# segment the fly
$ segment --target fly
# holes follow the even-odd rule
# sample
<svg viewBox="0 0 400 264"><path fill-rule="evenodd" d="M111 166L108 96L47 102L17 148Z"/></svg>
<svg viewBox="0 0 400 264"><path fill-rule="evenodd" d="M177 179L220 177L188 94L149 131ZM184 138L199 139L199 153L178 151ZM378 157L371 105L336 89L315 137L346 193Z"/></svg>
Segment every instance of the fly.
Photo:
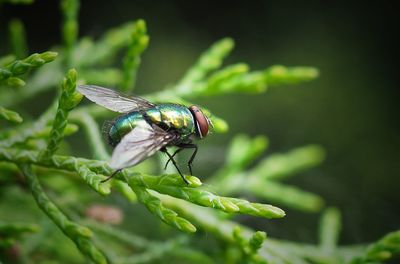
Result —
<svg viewBox="0 0 400 264"><path fill-rule="evenodd" d="M123 114L111 122L109 127L106 132L108 139L110 145L114 147L110 163L110 167L115 169L114 173L106 179L106 181L125 168L134 166L153 155L158 151L166 153L169 158L165 166L171 161L186 184L189 184L174 160L175 155L184 149L193 149L193 152L187 164L191 175L192 173L192 164L197 152L198 148L194 141L196 139L202 139L208 135L209 129L212 124L209 118L196 106L187 107L182 105L169 103L161 104L155 104L136 96L129 96L107 88L91 85L79 85L76 90L95 103L115 112ZM167 148L174 146L178 148L172 155L167 150Z"/></svg>

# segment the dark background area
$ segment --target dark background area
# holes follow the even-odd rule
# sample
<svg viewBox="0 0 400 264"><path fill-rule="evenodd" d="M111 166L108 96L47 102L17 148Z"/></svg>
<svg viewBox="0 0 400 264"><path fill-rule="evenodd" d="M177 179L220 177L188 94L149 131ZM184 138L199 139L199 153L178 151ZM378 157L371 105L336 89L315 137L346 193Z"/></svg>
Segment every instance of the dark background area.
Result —
<svg viewBox="0 0 400 264"><path fill-rule="evenodd" d="M228 135L216 134L201 144L197 169L206 175L212 171L201 168L204 163L212 163L212 168L217 168L223 161L223 152L216 158L209 152L216 149L225 149L227 143L236 133L247 133L251 135L267 134L271 142L269 153L287 151L294 147L314 143L319 144L327 150L327 158L323 165L290 180L290 183L323 196L328 205L337 206L343 213L342 243L372 242L386 233L400 228L400 180L398 99L398 64L394 57L398 48L394 39L398 27L397 12L392 1L371 2L327 1L236 1L125 1L82 1L80 15L80 36L88 35L97 37L110 28L141 17L146 20L151 39L149 48L142 57L142 65L139 73L136 93L140 94L161 89L167 84L177 81L202 51L215 41L227 36L232 37L236 43L236 48L226 63L246 62L254 69L262 69L273 64L314 66L320 69L321 76L315 81L297 86L272 88L264 94L255 96L242 95L204 99L199 102L227 120L231 128ZM31 6L16 6L4 5L0 10L0 53L5 54L9 47L6 42L7 22L15 16L25 22L30 52L40 52L60 43L60 17L58 1L38 1ZM242 220L266 231L272 236L301 241L315 241L317 216L288 210L288 216L283 220L268 222L253 222L254 218Z"/></svg>

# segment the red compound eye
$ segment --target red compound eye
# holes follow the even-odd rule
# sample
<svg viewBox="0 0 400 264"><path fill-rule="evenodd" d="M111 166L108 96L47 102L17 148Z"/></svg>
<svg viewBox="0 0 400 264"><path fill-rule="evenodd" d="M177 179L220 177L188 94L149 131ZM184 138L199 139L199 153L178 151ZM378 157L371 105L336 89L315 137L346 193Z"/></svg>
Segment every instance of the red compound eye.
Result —
<svg viewBox="0 0 400 264"><path fill-rule="evenodd" d="M208 135L209 127L208 121L206 117L200 109L196 106L190 106L189 109L194 117L196 124L198 136L201 138L203 138Z"/></svg>

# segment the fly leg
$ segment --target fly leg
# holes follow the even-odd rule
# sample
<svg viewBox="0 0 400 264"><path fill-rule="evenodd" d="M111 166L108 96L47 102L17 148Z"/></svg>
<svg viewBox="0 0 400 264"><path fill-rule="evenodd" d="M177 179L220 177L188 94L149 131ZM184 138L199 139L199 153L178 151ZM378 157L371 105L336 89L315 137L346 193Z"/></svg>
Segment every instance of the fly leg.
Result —
<svg viewBox="0 0 400 264"><path fill-rule="evenodd" d="M118 169L116 170L109 176L105 179L100 182L102 183L106 182L112 178L118 173L122 171L122 169Z"/></svg>
<svg viewBox="0 0 400 264"><path fill-rule="evenodd" d="M185 149L194 149L194 150L187 164L188 167L191 175L193 175L192 170L192 165L193 161L195 158L198 150L198 146L195 144L183 144L178 146L180 149L178 150Z"/></svg>
<svg viewBox="0 0 400 264"><path fill-rule="evenodd" d="M177 149L172 155L172 158L176 155L182 150L184 149L182 148ZM165 165L164 170L166 170L168 165L171 160L171 158L169 158Z"/></svg>
<svg viewBox="0 0 400 264"><path fill-rule="evenodd" d="M195 158L198 150L198 146L194 144L191 144L193 145L189 148L194 148L194 150L191 157L188 162L188 164L189 170L191 175L193 175L192 170L192 165L193 161Z"/></svg>
<svg viewBox="0 0 400 264"><path fill-rule="evenodd" d="M194 150L191 157L190 158L187 165L188 165L189 169L191 175L193 175L192 170L192 164L196 156L198 150L198 146L194 144L188 144L187 146L186 144L186 148L190 148L194 149Z"/></svg>
<svg viewBox="0 0 400 264"><path fill-rule="evenodd" d="M189 183L186 179L185 177L180 170L177 165L173 157L173 155L169 154L167 150L165 149L161 150L166 153L168 155L170 162L171 160L173 164L182 178L184 182L188 185L189 185Z"/></svg>

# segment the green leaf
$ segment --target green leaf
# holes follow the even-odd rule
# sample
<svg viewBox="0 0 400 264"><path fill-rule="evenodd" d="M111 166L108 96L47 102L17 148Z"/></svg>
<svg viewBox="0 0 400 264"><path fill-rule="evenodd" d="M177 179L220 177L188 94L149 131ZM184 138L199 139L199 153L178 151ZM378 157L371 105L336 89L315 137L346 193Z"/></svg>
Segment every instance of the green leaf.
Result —
<svg viewBox="0 0 400 264"><path fill-rule="evenodd" d="M21 233L34 233L39 231L39 226L35 224L29 223L15 222L9 223L1 221L0 222L0 235L3 236L15 236Z"/></svg>
<svg viewBox="0 0 400 264"><path fill-rule="evenodd" d="M30 189L39 207L61 230L61 231L75 243L78 249L95 263L102 264L108 263L102 252L95 246L91 240L92 234L91 230L72 221L50 200L43 190L35 174L32 170L30 165L24 165L20 165L20 167L27 180Z"/></svg>
<svg viewBox="0 0 400 264"><path fill-rule="evenodd" d="M301 171L314 167L318 165L324 160L325 156L325 152L320 146L314 145L310 145L296 148L287 153L283 154L274 154L262 160L250 173L262 178L271 180L272 179L281 179L289 177Z"/></svg>
<svg viewBox="0 0 400 264"><path fill-rule="evenodd" d="M203 53L195 64L188 70L184 76L178 83L175 89L178 94L186 94L192 92L191 85L204 79L207 74L212 71L219 68L222 64L223 60L230 52L233 48L234 44L233 40L229 38L225 38L215 43L207 50Z"/></svg>
<svg viewBox="0 0 400 264"><path fill-rule="evenodd" d="M95 66L111 62L115 58L118 51L122 48L129 45L131 38L131 34L134 29L134 23L130 22L123 25L108 31L94 44L89 38L84 38L78 43L73 52L73 61L75 66L80 68L84 67Z"/></svg>
<svg viewBox="0 0 400 264"><path fill-rule="evenodd" d="M196 183L201 181L194 177L186 177L190 184L188 187L181 187L183 180L180 180L181 183L177 186L165 183L163 179L169 179L165 176L158 182L148 182L146 186L160 193L165 194L188 201L195 204L221 210L228 213L240 213L269 218L279 218L285 215L284 211L276 207L270 205L254 203L251 203L245 200L235 198L219 196L208 191L197 188L199 185ZM133 177L129 180L133 182L137 181L138 177ZM193 179L196 179L193 185ZM174 177L177 178L178 174Z"/></svg>
<svg viewBox="0 0 400 264"><path fill-rule="evenodd" d="M107 68L103 69L86 69L80 70L79 77L83 79L88 83L96 83L96 85L103 86L109 86L113 87L117 86L121 83L123 79L123 75L121 71L121 70L114 68Z"/></svg>
<svg viewBox="0 0 400 264"><path fill-rule="evenodd" d="M16 77L10 77L5 80L5 84L12 87L20 87L25 86L26 83L21 79Z"/></svg>
<svg viewBox="0 0 400 264"><path fill-rule="evenodd" d="M320 210L324 204L324 200L319 196L310 192L304 191L297 187L292 186L284 185L280 183L272 181L249 181L249 186L243 187L249 192L260 198L275 202L303 211L316 212Z"/></svg>
<svg viewBox="0 0 400 264"><path fill-rule="evenodd" d="M18 58L22 58L26 56L28 51L27 46L26 39L26 35L24 26L21 20L15 19L10 22L9 26L10 38L10 45L13 49L13 51L14 55Z"/></svg>
<svg viewBox="0 0 400 264"><path fill-rule="evenodd" d="M16 58L14 54L10 54L0 57L0 67L2 67L7 66L5 65L12 63L15 59L16 61Z"/></svg>
<svg viewBox="0 0 400 264"><path fill-rule="evenodd" d="M56 52L52 52L48 51L40 54L35 53L26 58L21 60L17 60L7 65L4 68L0 68L0 83L4 83L8 79L16 76L21 75L32 69L39 67L46 63L48 63L52 61L56 58L57 54Z"/></svg>
<svg viewBox="0 0 400 264"><path fill-rule="evenodd" d="M7 136L2 140L0 142L0 147L9 147L17 143L20 143L25 141L36 135L40 138L40 133L42 133L46 126L50 121L53 117L56 110L57 104L52 104L38 119L38 120L30 124L25 124L17 127L9 132Z"/></svg>
<svg viewBox="0 0 400 264"><path fill-rule="evenodd" d="M267 238L267 234L266 233L261 231L256 231L252 236L249 241L249 245L251 249L253 252L257 252L259 250L266 239Z"/></svg>
<svg viewBox="0 0 400 264"><path fill-rule="evenodd" d="M78 164L80 165L77 165L77 171L80 177L90 186L96 191L102 195L106 195L110 194L111 190L110 187L110 182L101 182L106 179L106 177L95 173L93 172L86 166L82 164Z"/></svg>
<svg viewBox="0 0 400 264"><path fill-rule="evenodd" d="M330 252L334 252L337 246L340 231L341 227L341 215L339 210L335 208L329 208L324 211L320 221L319 235L320 247L324 250Z"/></svg>
<svg viewBox="0 0 400 264"><path fill-rule="evenodd" d="M400 256L400 231L395 231L386 235L382 238L376 242L368 246L363 255L352 260L351 264L372 263L385 263L391 260L397 260Z"/></svg>
<svg viewBox="0 0 400 264"><path fill-rule="evenodd" d="M100 133L100 129L96 121L86 112L82 112L74 118L84 129L89 140L89 144L96 159L107 160L110 158L108 154L102 138Z"/></svg>
<svg viewBox="0 0 400 264"><path fill-rule="evenodd" d="M62 32L63 40L65 48L65 56L67 61L67 65L72 65L73 61L72 60L72 51L76 42L78 34L78 13L80 5L79 0L61 0L60 5L64 19L63 18Z"/></svg>
<svg viewBox="0 0 400 264"><path fill-rule="evenodd" d="M146 32L146 25L144 20L139 20L134 23L133 27L133 31L131 34L131 38L129 46L123 62L123 80L121 86L124 91L132 91L134 87L136 81L136 77L137 71L141 61L140 56L147 47L149 42L149 37Z"/></svg>
<svg viewBox="0 0 400 264"><path fill-rule="evenodd" d="M254 160L258 157L264 152L268 145L268 139L264 136L258 136L252 139L246 135L240 134L235 136L230 145L226 159L226 163L230 168L235 167L235 170L241 170L245 168Z"/></svg>
<svg viewBox="0 0 400 264"><path fill-rule="evenodd" d="M132 181L128 183L136 194L138 198L138 200L146 206L150 212L159 217L165 223L174 227L182 231L190 233L196 232L196 227L191 223L187 220L181 217L174 211L164 206L159 198L156 197L151 194L143 187L132 184Z"/></svg>
<svg viewBox="0 0 400 264"><path fill-rule="evenodd" d="M42 159L49 159L51 155L55 153L59 146L64 136L64 132L67 125L67 119L70 111L79 103L82 98L81 94L75 91L76 85L76 77L77 73L74 69L68 70L68 72L62 83L62 90L61 95L59 99L59 104L53 124L48 143L46 150L43 151L42 155Z"/></svg>
<svg viewBox="0 0 400 264"><path fill-rule="evenodd" d="M9 110L0 106L0 118L2 118L9 121L16 123L21 123L23 120L21 116L16 112Z"/></svg>
<svg viewBox="0 0 400 264"><path fill-rule="evenodd" d="M264 73L267 83L271 85L295 84L302 82L307 81L313 80L319 76L319 70L313 67L287 67L280 65L276 65L270 67L264 71Z"/></svg>

